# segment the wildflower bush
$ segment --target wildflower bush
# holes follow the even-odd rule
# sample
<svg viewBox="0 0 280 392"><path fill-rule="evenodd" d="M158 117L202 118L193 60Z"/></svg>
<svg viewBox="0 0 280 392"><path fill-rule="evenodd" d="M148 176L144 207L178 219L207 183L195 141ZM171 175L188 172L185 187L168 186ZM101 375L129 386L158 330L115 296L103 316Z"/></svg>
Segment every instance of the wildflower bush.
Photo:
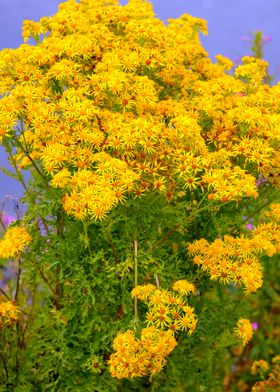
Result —
<svg viewBox="0 0 280 392"><path fill-rule="evenodd" d="M0 320L0 378L2 391L208 391L247 391L252 385L269 385L268 369L279 351L279 265L277 261L280 216L279 187L280 85L269 86L265 83L267 62L255 57L244 57L241 65L233 69L233 62L219 54L214 64L199 42L199 33L207 33L206 21L187 15L169 20L167 25L155 17L150 3L139 0L131 0L123 7L114 0L70 0L61 4L56 15L42 18L39 22L25 21L23 27L24 44L16 49L3 49L0 54L0 128L1 142L14 169L9 173L24 186L25 215L8 226L2 222L3 234L0 245L2 267L13 261L17 276L1 287Z"/></svg>

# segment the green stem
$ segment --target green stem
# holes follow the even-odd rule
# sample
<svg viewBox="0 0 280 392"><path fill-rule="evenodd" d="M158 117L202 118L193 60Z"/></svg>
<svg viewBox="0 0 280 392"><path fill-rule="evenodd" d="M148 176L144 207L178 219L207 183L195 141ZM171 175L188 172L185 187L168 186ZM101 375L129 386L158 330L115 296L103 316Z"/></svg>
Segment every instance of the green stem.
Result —
<svg viewBox="0 0 280 392"><path fill-rule="evenodd" d="M16 288L15 293L14 300L17 301L18 295L19 293L20 281L22 269L22 262L20 258L18 260L18 271L17 275Z"/></svg>
<svg viewBox="0 0 280 392"><path fill-rule="evenodd" d="M23 146L19 141L18 139L17 142L19 146L24 153L28 158L32 164L35 170L42 179L46 189L48 192L49 186L48 182L46 179L44 175L39 168L33 159L30 155L28 151L26 141L25 144L25 149ZM23 138L25 141L24 137L23 135Z"/></svg>
<svg viewBox="0 0 280 392"><path fill-rule="evenodd" d="M201 199L197 206L197 208L199 208L205 199L208 195L210 191L206 191L202 198Z"/></svg>
<svg viewBox="0 0 280 392"><path fill-rule="evenodd" d="M260 212L261 212L261 210L268 206L270 204L275 201L275 198L267 200L263 205L262 205L253 211L253 213L244 220L243 223L244 224L246 223Z"/></svg>
<svg viewBox="0 0 280 392"><path fill-rule="evenodd" d="M92 256L92 252L90 244L90 240L88 234L88 222L87 224L84 220L83 222L83 224L85 239L85 243L87 249L88 247L89 254L91 258Z"/></svg>
<svg viewBox="0 0 280 392"><path fill-rule="evenodd" d="M138 244L136 240L133 241L134 253L134 264L135 280L134 282L135 288L138 284ZM134 307L134 320L135 324L137 324L139 319L138 318L138 300L135 296Z"/></svg>

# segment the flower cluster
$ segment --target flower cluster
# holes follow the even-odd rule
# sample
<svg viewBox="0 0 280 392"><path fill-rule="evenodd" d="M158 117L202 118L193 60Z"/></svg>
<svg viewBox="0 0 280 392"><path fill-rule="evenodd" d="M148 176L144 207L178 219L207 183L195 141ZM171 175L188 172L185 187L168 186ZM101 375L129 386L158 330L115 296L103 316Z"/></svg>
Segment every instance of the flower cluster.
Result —
<svg viewBox="0 0 280 392"><path fill-rule="evenodd" d="M194 285L186 280L179 280L173 284L173 290L179 294L166 290L161 290L152 284L143 285L139 285L134 288L131 293L132 297L136 298L142 301L147 305L148 309L145 317L148 327L142 329L140 339L136 338L134 332L130 330L118 335L114 341L114 352L110 357L109 363L112 376L119 378L130 378L139 376L152 375L159 372L166 363L165 357L174 349L177 343L174 334L187 329L190 336L195 329L197 321L193 308L186 303L184 297L190 293L195 293L195 289Z"/></svg>
<svg viewBox="0 0 280 392"><path fill-rule="evenodd" d="M263 377L264 373L269 372L266 379L262 381L257 382L252 388L252 392L276 391L280 391L280 355L276 355L272 360L272 363L270 364L263 360L255 361L252 366L251 371L253 375L260 373Z"/></svg>
<svg viewBox="0 0 280 392"><path fill-rule="evenodd" d="M242 318L238 320L237 325L237 326L234 331L237 337L241 339L243 341L243 345L245 345L252 339L253 333L253 328L251 322L247 319L242 319Z"/></svg>
<svg viewBox="0 0 280 392"><path fill-rule="evenodd" d="M177 343L176 340L170 331L162 331L152 326L142 329L140 339L136 338L133 331L129 330L124 333L120 334L115 338L113 346L115 351L110 357L109 363L112 376L120 379L123 378L130 378L148 375L153 375L159 372L166 363L165 357L174 349Z"/></svg>
<svg viewBox="0 0 280 392"><path fill-rule="evenodd" d="M258 255L265 254L271 257L280 251L280 234L279 225L273 222L269 222L260 225L250 232L250 237L241 236L237 238L227 235L222 239L217 239L210 243L204 239L198 240L188 246L188 251L193 257L193 263L201 266L203 270L209 273L210 279L217 280L225 284L232 282L237 285L243 285L246 293L252 293L262 286L262 267Z"/></svg>
<svg viewBox="0 0 280 392"><path fill-rule="evenodd" d="M174 333L176 332L188 330L188 334L191 335L196 328L197 320L194 313L194 309L187 304L184 296L190 293L195 293L195 289L194 285L185 280L181 280L174 283L173 288L177 293L174 293L168 290L161 290L150 284L141 286L136 286L132 291L131 295L141 300L147 305L148 309L145 317L146 319L146 323L150 326L154 326L162 330L169 330Z"/></svg>
<svg viewBox="0 0 280 392"><path fill-rule="evenodd" d="M2 239L0 241L0 257L8 259L9 258L17 257L25 248L31 241L31 236L27 231L25 227L12 227L8 228Z"/></svg>
<svg viewBox="0 0 280 392"><path fill-rule="evenodd" d="M3 302L0 302L0 328L1 328L3 324L7 324L8 323L10 325L17 320L18 320L20 312L19 308L12 302L10 301L4 301L0 300Z"/></svg>
<svg viewBox="0 0 280 392"><path fill-rule="evenodd" d="M123 7L114 0L79 1L69 0L61 5L56 15L42 18L39 22L25 21L23 28L24 41L33 38L38 44L23 44L17 49L6 49L0 52L0 138L5 144L14 136L17 141L15 158L20 168L31 168L36 164L52 186L62 189L64 210L78 219L102 219L115 206L129 195L138 196L153 190L163 192L169 201L179 192L208 192L208 199L225 202L246 197L258 197L254 176L260 173L271 182L279 186L279 168L277 164L280 117L277 113L280 90L279 84L271 88L263 84L267 63L259 59L245 57L233 76L227 73L233 63L219 54L214 65L199 42L199 31L207 34L206 21L186 14L175 20L170 19L167 26L153 15L151 3L133 0Z"/></svg>
<svg viewBox="0 0 280 392"><path fill-rule="evenodd" d="M265 373L269 370L269 366L268 362L262 359L261 359L257 361L254 361L251 367L251 374L256 375L260 373Z"/></svg>
<svg viewBox="0 0 280 392"><path fill-rule="evenodd" d="M278 203L274 203L270 204L270 211L266 211L264 214L264 217L268 217L270 222L274 222L275 224L279 224L280 222L280 204Z"/></svg>

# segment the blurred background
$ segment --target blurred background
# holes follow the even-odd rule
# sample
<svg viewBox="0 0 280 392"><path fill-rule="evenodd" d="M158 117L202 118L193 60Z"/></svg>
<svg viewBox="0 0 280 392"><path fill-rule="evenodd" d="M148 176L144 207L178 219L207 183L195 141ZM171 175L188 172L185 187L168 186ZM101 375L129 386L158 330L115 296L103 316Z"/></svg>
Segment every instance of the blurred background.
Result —
<svg viewBox="0 0 280 392"><path fill-rule="evenodd" d="M270 73L274 78L274 83L280 79L280 57L278 51L280 44L279 28L280 24L280 0L156 0L152 0L157 17L165 21L169 18L176 18L185 13L206 19L209 33L207 37L202 36L201 41L213 61L216 54L222 54L237 62L242 56L250 53L250 33L261 31L266 42L264 46L264 57L270 64ZM0 49L8 47L15 48L22 44L21 31L22 21L26 19L38 20L43 16L50 16L56 12L58 5L63 1L57 0L0 0ZM0 171L0 206L5 199L22 197L23 190L17 182ZM8 163L4 152L0 148L0 166L8 167ZM120 4L127 4L126 0L121 0Z"/></svg>

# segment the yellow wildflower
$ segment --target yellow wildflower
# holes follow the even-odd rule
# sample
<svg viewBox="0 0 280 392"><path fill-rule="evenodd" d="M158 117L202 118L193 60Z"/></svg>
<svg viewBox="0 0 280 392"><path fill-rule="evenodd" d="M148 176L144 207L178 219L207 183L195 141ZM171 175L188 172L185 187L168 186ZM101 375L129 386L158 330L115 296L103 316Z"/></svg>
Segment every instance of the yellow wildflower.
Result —
<svg viewBox="0 0 280 392"><path fill-rule="evenodd" d="M31 237L27 231L26 227L12 227L8 228L4 236L0 241L0 258L8 258L17 257L25 248L31 241Z"/></svg>
<svg viewBox="0 0 280 392"><path fill-rule="evenodd" d="M6 323L11 324L19 318L20 310L13 302L9 301L4 301L0 303L0 329L4 321L4 323Z"/></svg>
<svg viewBox="0 0 280 392"><path fill-rule="evenodd" d="M253 330L251 322L247 319L241 319L243 318L239 319L237 323L237 327L234 330L234 331L238 338L239 338L243 341L243 345L246 345L252 338L253 334Z"/></svg>
<svg viewBox="0 0 280 392"><path fill-rule="evenodd" d="M269 369L270 366L269 366L268 362L262 359L256 361L254 361L251 367L251 374L256 375L260 373L266 373Z"/></svg>
<svg viewBox="0 0 280 392"><path fill-rule="evenodd" d="M194 285L186 280L179 280L175 282L172 287L173 289L173 290L177 291L181 294L183 294L187 295L190 293L194 294L196 290Z"/></svg>

